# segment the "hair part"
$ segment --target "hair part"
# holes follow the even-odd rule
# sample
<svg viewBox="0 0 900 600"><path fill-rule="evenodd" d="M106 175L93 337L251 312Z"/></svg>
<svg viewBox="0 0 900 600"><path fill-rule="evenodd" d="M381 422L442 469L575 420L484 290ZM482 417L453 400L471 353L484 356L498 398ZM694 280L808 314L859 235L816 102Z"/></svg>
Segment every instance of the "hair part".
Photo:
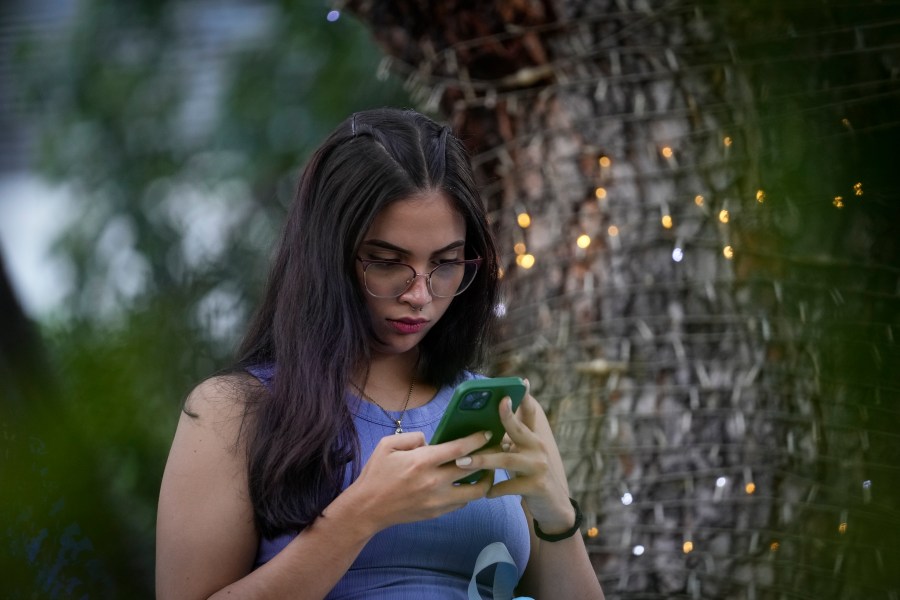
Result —
<svg viewBox="0 0 900 600"><path fill-rule="evenodd" d="M454 383L463 370L481 365L488 344L498 292L497 253L484 209L475 185L467 152L461 141L432 120L412 110L378 109L356 113L339 126L312 156L301 175L295 200L291 206L261 303L238 352L237 369L276 367L265 392L248 390L245 419L251 419L247 441L249 485L257 529L264 538L306 527L340 493L349 463L357 473L358 440L345 395L351 374L368 360L374 332L355 270L355 255L376 215L390 203L431 191L443 191L466 221L465 257L484 259L471 286L456 298L420 344L420 377L436 386Z"/></svg>

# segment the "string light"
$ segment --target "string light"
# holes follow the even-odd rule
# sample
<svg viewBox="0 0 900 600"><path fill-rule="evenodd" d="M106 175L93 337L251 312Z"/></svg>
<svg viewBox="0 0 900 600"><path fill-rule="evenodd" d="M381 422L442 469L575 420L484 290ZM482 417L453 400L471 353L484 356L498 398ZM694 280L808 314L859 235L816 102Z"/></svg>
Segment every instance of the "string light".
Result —
<svg viewBox="0 0 900 600"><path fill-rule="evenodd" d="M727 478L723 476L720 476L716 481L716 487L721 488L725 487L727 484Z"/></svg>
<svg viewBox="0 0 900 600"><path fill-rule="evenodd" d="M728 210L726 209L722 209L719 213L718 217L721 223L728 223L730 218L730 214Z"/></svg>
<svg viewBox="0 0 900 600"><path fill-rule="evenodd" d="M672 260L676 262L680 262L684 259L684 254L683 250L679 247L675 247L672 252Z"/></svg>
<svg viewBox="0 0 900 600"><path fill-rule="evenodd" d="M598 163L601 168L609 168L611 165L611 159L607 156L600 156L598 160Z"/></svg>
<svg viewBox="0 0 900 600"><path fill-rule="evenodd" d="M841 196L835 196L832 203L836 208L840 209L844 207L843 197Z"/></svg>
<svg viewBox="0 0 900 600"><path fill-rule="evenodd" d="M525 254L527 249L526 248L526 244L523 242L519 242L514 245L514 251L517 256Z"/></svg>
<svg viewBox="0 0 900 600"><path fill-rule="evenodd" d="M524 229L528 228L531 224L532 220L530 216L527 212L522 212L517 215L517 222L520 227Z"/></svg>
<svg viewBox="0 0 900 600"><path fill-rule="evenodd" d="M619 235L619 229L616 225L612 225L608 227L608 235L612 237L615 237Z"/></svg>
<svg viewBox="0 0 900 600"><path fill-rule="evenodd" d="M667 159L673 158L672 157L674 153L673 149L669 146L664 146L661 150L661 155Z"/></svg>
<svg viewBox="0 0 900 600"><path fill-rule="evenodd" d="M693 551L693 545L692 541L688 540L683 543L683 551L686 555L687 554Z"/></svg>
<svg viewBox="0 0 900 600"><path fill-rule="evenodd" d="M327 13L326 18L329 22L333 22L337 21L340 17L340 11L336 10L332 10Z"/></svg>
<svg viewBox="0 0 900 600"><path fill-rule="evenodd" d="M733 246L727 245L723 248L723 254L725 258L729 260L733 259L734 255L734 251L732 247Z"/></svg>
<svg viewBox="0 0 900 600"><path fill-rule="evenodd" d="M780 543L777 541L773 541L770 545L770 551L773 552L777 552L780 547Z"/></svg>
<svg viewBox="0 0 900 600"><path fill-rule="evenodd" d="M733 139L729 136L725 136L723 139L723 144L726 148L730 147L733 143Z"/></svg>
<svg viewBox="0 0 900 600"><path fill-rule="evenodd" d="M860 181L853 185L854 193L857 196L861 196L863 195L862 184Z"/></svg>
<svg viewBox="0 0 900 600"><path fill-rule="evenodd" d="M632 551L633 555L638 556L639 556L643 555L645 551L645 547L639 544L634 546Z"/></svg>
<svg viewBox="0 0 900 600"><path fill-rule="evenodd" d="M585 234L581 234L577 239L576 243L578 247L582 249L586 249L590 245L591 241L591 237Z"/></svg>
<svg viewBox="0 0 900 600"><path fill-rule="evenodd" d="M606 198L607 196L607 191L605 188L601 187L597 187L595 190L595 195L598 200L602 200Z"/></svg>
<svg viewBox="0 0 900 600"><path fill-rule="evenodd" d="M845 534L847 530L847 522L841 522L839 525L838 530L841 535Z"/></svg>
<svg viewBox="0 0 900 600"><path fill-rule="evenodd" d="M703 206L705 201L704 196L700 195L696 195L694 199L695 204L698 206Z"/></svg>
<svg viewBox="0 0 900 600"><path fill-rule="evenodd" d="M662 226L667 229L671 229L673 225L673 220L671 216L667 214L662 216L661 221Z"/></svg>
<svg viewBox="0 0 900 600"><path fill-rule="evenodd" d="M756 193L756 199L758 203L763 203L766 199L766 195L764 191L765 190L759 189Z"/></svg>
<svg viewBox="0 0 900 600"><path fill-rule="evenodd" d="M587 533L588 537L593 538L597 537L599 534L599 529L596 527L592 527L587 530Z"/></svg>
<svg viewBox="0 0 900 600"><path fill-rule="evenodd" d="M621 500L622 504L627 506L632 504L633 500L633 497L631 493L627 492L626 492L622 495Z"/></svg>
<svg viewBox="0 0 900 600"><path fill-rule="evenodd" d="M754 482L748 482L745 486L745 490L746 494L750 495L754 494L756 490L756 486Z"/></svg>

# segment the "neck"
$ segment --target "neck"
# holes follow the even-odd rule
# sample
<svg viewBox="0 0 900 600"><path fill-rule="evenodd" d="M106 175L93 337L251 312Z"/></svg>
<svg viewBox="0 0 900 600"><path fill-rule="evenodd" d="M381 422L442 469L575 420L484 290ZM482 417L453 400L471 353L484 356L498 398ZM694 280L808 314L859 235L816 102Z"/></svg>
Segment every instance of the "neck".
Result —
<svg viewBox="0 0 900 600"><path fill-rule="evenodd" d="M416 371L418 360L418 349L399 355L387 355L377 354L373 355L369 363L361 365L356 371L351 381L356 386L364 390L366 394L374 398L387 410L401 410L406 400L411 381L415 378L417 387L419 383Z"/></svg>

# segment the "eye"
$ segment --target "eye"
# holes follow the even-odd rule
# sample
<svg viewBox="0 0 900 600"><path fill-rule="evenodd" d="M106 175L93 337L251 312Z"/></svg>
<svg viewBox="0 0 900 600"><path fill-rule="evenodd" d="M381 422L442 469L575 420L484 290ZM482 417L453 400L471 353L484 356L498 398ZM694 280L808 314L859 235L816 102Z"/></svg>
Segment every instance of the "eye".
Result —
<svg viewBox="0 0 900 600"><path fill-rule="evenodd" d="M437 258L433 260L433 264L437 266L444 264L462 261L463 259L459 252L456 252L451 255L445 255Z"/></svg>
<svg viewBox="0 0 900 600"><path fill-rule="evenodd" d="M366 255L367 260L382 262L400 262L400 258L395 255L386 255L374 253L368 253L367 257Z"/></svg>

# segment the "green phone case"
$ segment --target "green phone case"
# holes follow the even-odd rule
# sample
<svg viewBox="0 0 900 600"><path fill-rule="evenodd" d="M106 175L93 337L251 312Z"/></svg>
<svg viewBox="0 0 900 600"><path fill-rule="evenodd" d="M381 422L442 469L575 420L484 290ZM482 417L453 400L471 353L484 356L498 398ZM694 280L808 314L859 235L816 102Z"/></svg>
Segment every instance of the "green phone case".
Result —
<svg viewBox="0 0 900 600"><path fill-rule="evenodd" d="M499 404L505 396L511 397L513 412L517 409L523 399L526 389L524 381L518 377L501 377L499 378L476 379L464 381L456 388L448 406L431 440L432 445L456 439L480 431L492 431L492 438L484 447L496 446L500 444L505 433L499 414ZM478 481L484 471L479 471L462 478L458 483Z"/></svg>

